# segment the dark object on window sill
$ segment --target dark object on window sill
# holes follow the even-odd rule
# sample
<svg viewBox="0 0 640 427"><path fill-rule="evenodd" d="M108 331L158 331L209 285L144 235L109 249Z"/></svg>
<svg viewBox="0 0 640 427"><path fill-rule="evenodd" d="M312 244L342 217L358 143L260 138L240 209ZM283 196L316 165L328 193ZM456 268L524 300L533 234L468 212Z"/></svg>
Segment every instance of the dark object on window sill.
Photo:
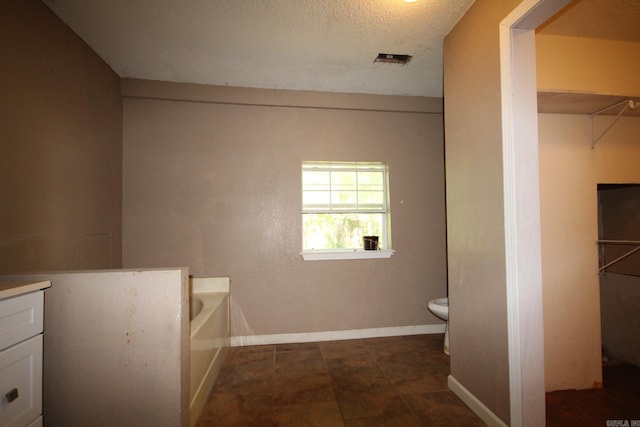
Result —
<svg viewBox="0 0 640 427"><path fill-rule="evenodd" d="M364 243L364 249L367 250L378 250L379 238L379 236L365 236L363 237Z"/></svg>

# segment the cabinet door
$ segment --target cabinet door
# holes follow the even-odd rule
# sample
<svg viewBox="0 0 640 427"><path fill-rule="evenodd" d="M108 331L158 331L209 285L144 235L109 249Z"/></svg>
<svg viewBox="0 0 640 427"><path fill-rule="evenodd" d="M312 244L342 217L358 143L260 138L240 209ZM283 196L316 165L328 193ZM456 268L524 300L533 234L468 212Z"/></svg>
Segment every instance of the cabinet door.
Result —
<svg viewBox="0 0 640 427"><path fill-rule="evenodd" d="M43 310L44 292L38 291L6 299L0 301L0 350L2 350L43 332Z"/></svg>
<svg viewBox="0 0 640 427"><path fill-rule="evenodd" d="M42 347L43 339L41 334L30 339L0 352L0 426L7 427L25 427L42 413Z"/></svg>

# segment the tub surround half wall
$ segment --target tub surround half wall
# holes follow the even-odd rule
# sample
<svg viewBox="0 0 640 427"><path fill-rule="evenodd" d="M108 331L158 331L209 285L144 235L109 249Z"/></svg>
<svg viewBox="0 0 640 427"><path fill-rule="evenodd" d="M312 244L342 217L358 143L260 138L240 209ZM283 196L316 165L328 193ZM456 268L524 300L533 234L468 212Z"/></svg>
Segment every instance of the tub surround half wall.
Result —
<svg viewBox="0 0 640 427"><path fill-rule="evenodd" d="M428 300L446 295L446 264L442 100L430 98L289 91L222 87L125 79L122 83L124 102L124 204L123 263L130 268L187 265L195 276L229 276L231 280L231 315L232 337L298 337L311 333L355 331L432 326L443 327L443 323L427 311ZM306 160L384 161L389 164L392 226L394 256L390 259L305 262L301 256L301 162Z"/></svg>
<svg viewBox="0 0 640 427"><path fill-rule="evenodd" d="M0 276L1 280L39 281L50 280L52 286L45 291L43 385L43 416L47 426L146 426L187 427L189 423L189 285L187 269L152 270L127 270L56 272L27 275Z"/></svg>

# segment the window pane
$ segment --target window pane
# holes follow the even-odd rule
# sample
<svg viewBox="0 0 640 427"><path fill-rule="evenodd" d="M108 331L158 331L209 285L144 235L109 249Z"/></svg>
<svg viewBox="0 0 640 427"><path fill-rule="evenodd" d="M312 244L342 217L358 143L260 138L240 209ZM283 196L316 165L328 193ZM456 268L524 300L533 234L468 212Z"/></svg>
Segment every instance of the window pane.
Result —
<svg viewBox="0 0 640 427"><path fill-rule="evenodd" d="M303 190L324 190L328 191L330 188L330 173L327 171L323 171L303 170Z"/></svg>
<svg viewBox="0 0 640 427"><path fill-rule="evenodd" d="M337 210L348 209L357 209L357 191L334 191L331 193L332 199L333 209L339 209Z"/></svg>
<svg viewBox="0 0 640 427"><path fill-rule="evenodd" d="M367 190L383 190L383 176L382 172L368 172L362 171L358 173L358 188L360 191Z"/></svg>
<svg viewBox="0 0 640 427"><path fill-rule="evenodd" d="M358 199L360 209L384 209L384 193L381 191L362 191L358 193Z"/></svg>
<svg viewBox="0 0 640 427"><path fill-rule="evenodd" d="M328 191L303 191L303 205L304 209L319 210L330 210L330 199L331 193Z"/></svg>
<svg viewBox="0 0 640 427"><path fill-rule="evenodd" d="M363 249L363 236L374 235L380 236L380 247L384 249L386 244L383 240L383 232L384 214L364 214L360 213L338 214L303 214L303 250L322 249Z"/></svg>
<svg viewBox="0 0 640 427"><path fill-rule="evenodd" d="M354 171L349 171L345 172L339 171L332 171L331 175L331 179L332 189L337 190L341 190L345 189L350 190L355 190L357 181L357 173Z"/></svg>

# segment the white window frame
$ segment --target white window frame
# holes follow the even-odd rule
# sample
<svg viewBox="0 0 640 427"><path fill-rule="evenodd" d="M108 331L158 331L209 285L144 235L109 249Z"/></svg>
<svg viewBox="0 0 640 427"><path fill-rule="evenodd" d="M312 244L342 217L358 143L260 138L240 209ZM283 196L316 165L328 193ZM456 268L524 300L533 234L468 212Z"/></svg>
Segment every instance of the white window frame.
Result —
<svg viewBox="0 0 640 427"><path fill-rule="evenodd" d="M301 254L304 260L337 260L360 259L375 259L388 258L395 252L391 247L391 231L389 190L388 167L385 163L379 162L333 162L311 161L302 161L301 175L306 170L313 168L319 170L324 170L331 171L332 167L339 166L336 170L349 171L351 166L353 171L361 171L365 170L366 166L372 166L377 171L382 170L384 178L383 194L384 204L383 210L376 209L372 210L365 209L359 210L348 209L344 211L332 209L323 211L305 209L304 203L302 205L302 215L314 213L333 213L337 214L346 213L383 213L385 220L383 225L382 240L386 244L386 248L378 250L364 250L363 248L353 249L320 249L302 250ZM304 236L304 219L302 222L302 233Z"/></svg>

